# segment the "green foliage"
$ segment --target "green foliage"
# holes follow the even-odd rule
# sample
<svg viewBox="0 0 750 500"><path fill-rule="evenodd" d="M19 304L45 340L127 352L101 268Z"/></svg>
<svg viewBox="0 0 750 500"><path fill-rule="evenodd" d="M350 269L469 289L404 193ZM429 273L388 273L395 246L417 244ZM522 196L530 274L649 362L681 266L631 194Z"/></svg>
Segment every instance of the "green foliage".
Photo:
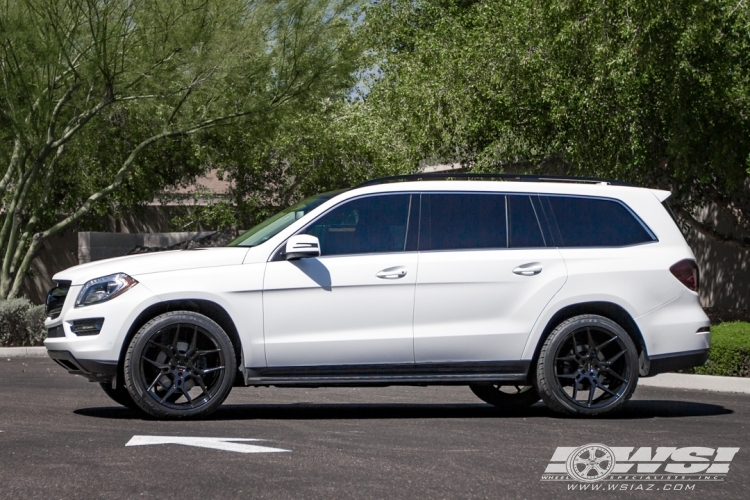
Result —
<svg viewBox="0 0 750 500"><path fill-rule="evenodd" d="M153 200L166 186L185 184L211 166L202 153L202 134L214 127L237 125L250 140L289 115L290 111L338 95L342 88L353 85L353 74L361 46L353 40L353 25L359 17L359 0L184 0L172 3L159 0L97 1L19 0L0 4L0 126L4 132L0 140L0 257L0 297L16 297L33 257L46 237L66 229L93 227L102 214L122 211ZM209 214L223 224L227 213L216 208Z"/></svg>
<svg viewBox="0 0 750 500"><path fill-rule="evenodd" d="M24 298L6 300L0 300L0 347L32 346L41 345L46 336L47 331L44 327L44 322L46 318L45 305L36 306Z"/></svg>
<svg viewBox="0 0 750 500"><path fill-rule="evenodd" d="M729 323L722 323L711 328L711 345L708 362L705 366L695 368L694 373L709 375L744 377L750 377L750 323L742 322L731 322Z"/></svg>
<svg viewBox="0 0 750 500"><path fill-rule="evenodd" d="M597 176L620 179L675 191L674 199L683 216L712 201L739 227L750 231L750 178L747 161L750 146L750 4L733 0L582 0L488 0L484 1L432 0L396 0L383 2L368 11L367 28L374 50L372 62L381 72L368 98L372 107L390 120L424 157L439 157L463 163L474 170ZM720 238L714 229L689 220L699 231ZM747 247L749 243L727 238L732 243Z"/></svg>
<svg viewBox="0 0 750 500"><path fill-rule="evenodd" d="M388 123L371 110L366 102L345 100L344 95L348 92L353 81L341 81L338 98L324 99L285 111L285 115L256 127L237 126L213 131L209 141L204 142L201 152L206 162L219 170L220 175L231 182L232 188L229 194L236 219L235 227L246 228L310 195L352 186L369 179L414 170L418 164L418 154L393 129ZM203 215L211 215L216 211L213 207ZM173 221L176 227L183 218ZM201 215L198 210L193 210L194 214Z"/></svg>

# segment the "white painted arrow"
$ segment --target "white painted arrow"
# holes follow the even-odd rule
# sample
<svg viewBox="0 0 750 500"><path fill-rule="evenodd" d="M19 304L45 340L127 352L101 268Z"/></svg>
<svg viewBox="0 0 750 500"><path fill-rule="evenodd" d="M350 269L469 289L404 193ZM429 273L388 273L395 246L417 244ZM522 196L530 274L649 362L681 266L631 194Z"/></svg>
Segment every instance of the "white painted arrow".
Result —
<svg viewBox="0 0 750 500"><path fill-rule="evenodd" d="M291 450L236 443L238 442L259 441L259 439L237 438L186 437L168 436L148 436L134 435L131 439L125 446L138 446L168 444L175 444L242 453L259 453L290 452Z"/></svg>

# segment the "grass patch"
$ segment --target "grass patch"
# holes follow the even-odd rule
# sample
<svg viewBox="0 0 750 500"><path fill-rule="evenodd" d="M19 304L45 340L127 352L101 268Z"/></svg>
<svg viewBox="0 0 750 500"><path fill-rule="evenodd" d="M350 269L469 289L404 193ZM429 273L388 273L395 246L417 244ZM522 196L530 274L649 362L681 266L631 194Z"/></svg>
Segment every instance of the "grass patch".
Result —
<svg viewBox="0 0 750 500"><path fill-rule="evenodd" d="M706 365L694 368L692 373L711 375L742 377L750 377L750 323L738 321L723 323L711 327L711 346L709 354L709 359Z"/></svg>

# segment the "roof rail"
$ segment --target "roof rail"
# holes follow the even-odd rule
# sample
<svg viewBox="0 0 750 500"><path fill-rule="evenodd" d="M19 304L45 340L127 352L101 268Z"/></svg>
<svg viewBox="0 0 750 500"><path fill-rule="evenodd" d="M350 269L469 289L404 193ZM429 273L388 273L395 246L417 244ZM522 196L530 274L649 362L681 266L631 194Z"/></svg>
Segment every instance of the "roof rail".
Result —
<svg viewBox="0 0 750 500"><path fill-rule="evenodd" d="M486 173L461 173L439 172L437 173L430 173L399 175L374 179L355 186L357 188L394 182L409 181L450 180L493 180L508 181L531 182L563 182L578 183L605 184L621 186L634 186L630 183L616 180L584 177L553 176L543 175L500 174Z"/></svg>

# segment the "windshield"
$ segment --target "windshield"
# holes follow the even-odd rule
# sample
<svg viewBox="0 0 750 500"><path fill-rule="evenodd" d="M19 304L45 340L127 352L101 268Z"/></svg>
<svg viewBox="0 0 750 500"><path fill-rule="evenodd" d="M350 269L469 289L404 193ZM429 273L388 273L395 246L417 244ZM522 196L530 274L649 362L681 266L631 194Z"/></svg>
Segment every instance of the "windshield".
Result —
<svg viewBox="0 0 750 500"><path fill-rule="evenodd" d="M345 190L338 190L317 195L306 199L282 211L260 223L231 242L226 246L243 246L250 247L259 245L271 238L300 218L309 212L334 196Z"/></svg>

